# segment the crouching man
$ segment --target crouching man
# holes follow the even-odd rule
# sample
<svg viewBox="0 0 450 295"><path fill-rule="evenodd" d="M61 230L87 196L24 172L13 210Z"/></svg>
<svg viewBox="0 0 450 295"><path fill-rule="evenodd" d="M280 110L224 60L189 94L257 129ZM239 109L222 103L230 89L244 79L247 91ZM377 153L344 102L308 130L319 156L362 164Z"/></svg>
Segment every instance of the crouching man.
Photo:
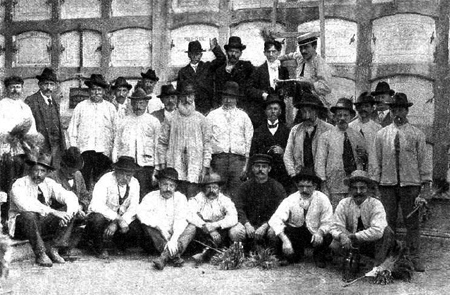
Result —
<svg viewBox="0 0 450 295"><path fill-rule="evenodd" d="M90 213L88 217L86 228L86 232L88 239L93 241L93 251L98 258L105 259L110 256L104 245L106 240L112 240L117 249L118 254L122 254L126 249L127 243L140 236L140 224L136 218L136 212L139 202L139 183L133 176L135 172L139 167L135 162L133 158L126 156L121 156L113 166L114 171L104 174L95 185L91 202L89 208Z"/></svg>
<svg viewBox="0 0 450 295"><path fill-rule="evenodd" d="M175 190L179 181L178 172L173 168L165 168L157 175L159 190L148 193L139 205L137 212L137 217L141 221L144 231L150 236L157 251L161 253L160 257L153 261L154 267L159 270L163 270L168 261L171 260L174 266L181 267L184 261L181 256L195 235L195 225L188 225L187 219L189 212L186 196Z"/></svg>
<svg viewBox="0 0 450 295"><path fill-rule="evenodd" d="M42 154L34 161L26 161L31 167L30 173L14 182L11 191L11 206L9 212L9 232L12 237L20 239L28 239L36 256L36 263L41 266L51 267L53 263L65 263L64 259L58 254L58 248L62 248L67 247L73 226L73 218L80 208L77 199L74 193L66 190L59 184L47 177L50 171L55 169L50 164L52 158L48 155ZM56 202L65 205L65 211L52 210L51 205ZM42 237L51 235L51 240L45 244Z"/></svg>
<svg viewBox="0 0 450 295"><path fill-rule="evenodd" d="M332 207L328 197L324 194L316 189L320 187L321 179L308 169L304 169L292 178L297 187L298 191L292 194L282 201L279 207L269 221L269 225L282 242L282 252L287 264L300 261L303 257L305 247L310 246L314 248L313 256L316 264L320 269L326 266L325 257L326 251L332 240L331 234L329 232L332 222Z"/></svg>
<svg viewBox="0 0 450 295"><path fill-rule="evenodd" d="M189 200L190 214L188 220L191 224L195 225L198 229L196 233L196 239L206 244L211 245L216 248L223 247L228 236L233 242L241 240L237 234L236 226L238 222L238 217L236 208L231 199L221 193L220 187L224 184L219 174L211 173L204 178L202 191L193 198ZM196 263L201 263L208 260L213 253L208 246L202 252L193 256Z"/></svg>

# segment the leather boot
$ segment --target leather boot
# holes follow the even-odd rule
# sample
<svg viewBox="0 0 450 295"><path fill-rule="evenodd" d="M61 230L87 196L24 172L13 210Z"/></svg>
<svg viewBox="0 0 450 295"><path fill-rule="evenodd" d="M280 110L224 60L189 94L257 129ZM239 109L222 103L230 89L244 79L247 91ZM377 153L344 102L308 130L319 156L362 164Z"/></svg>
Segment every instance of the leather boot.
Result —
<svg viewBox="0 0 450 295"><path fill-rule="evenodd" d="M54 263L63 264L65 263L65 260L59 255L58 250L58 249L53 247L49 247L47 251L48 256Z"/></svg>
<svg viewBox="0 0 450 295"><path fill-rule="evenodd" d="M41 253L36 254L36 262L39 266L48 267L52 267L52 260L47 256L45 252L41 252Z"/></svg>
<svg viewBox="0 0 450 295"><path fill-rule="evenodd" d="M163 270L165 266L167 263L169 256L169 254L167 250L165 250L161 253L160 257L154 260L153 261L153 266L158 270Z"/></svg>

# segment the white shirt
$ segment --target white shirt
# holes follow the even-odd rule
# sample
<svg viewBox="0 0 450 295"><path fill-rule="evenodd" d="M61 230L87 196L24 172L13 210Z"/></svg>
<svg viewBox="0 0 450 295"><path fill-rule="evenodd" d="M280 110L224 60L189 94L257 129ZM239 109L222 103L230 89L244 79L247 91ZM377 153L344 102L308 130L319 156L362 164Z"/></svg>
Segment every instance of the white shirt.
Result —
<svg viewBox="0 0 450 295"><path fill-rule="evenodd" d="M154 112L164 108L164 104L162 103L161 99L156 96L154 93L150 94L151 98L149 101L147 108L147 112L150 114Z"/></svg>
<svg viewBox="0 0 450 295"><path fill-rule="evenodd" d="M268 60L267 62L269 75L270 86L274 89L275 89L276 85L274 80L279 79L279 72L280 62L281 61L277 60L272 63L271 64Z"/></svg>
<svg viewBox="0 0 450 295"><path fill-rule="evenodd" d="M267 123L269 126L272 125L276 125L276 127L274 128L268 128L270 133L273 135L275 134L278 129L279 123L279 122L277 119L273 124L271 121L267 121Z"/></svg>
<svg viewBox="0 0 450 295"><path fill-rule="evenodd" d="M218 197L212 200L206 197L206 196L202 191L188 201L190 210L190 214L188 218L189 222L200 228L207 222L215 222L219 225L221 229L227 229L232 227L238 223L238 214L234 203L226 196L221 193L220 192ZM201 218L198 214L199 214L203 217Z"/></svg>
<svg viewBox="0 0 450 295"><path fill-rule="evenodd" d="M194 71L195 73L197 71L198 65L199 64L193 64L191 63L190 65Z"/></svg>
<svg viewBox="0 0 450 295"><path fill-rule="evenodd" d="M174 111L170 112L168 112L165 108L164 110L164 114L165 118L164 116L165 119L170 120L172 117L174 113Z"/></svg>
<svg viewBox="0 0 450 295"><path fill-rule="evenodd" d="M46 104L49 105L50 102L52 102L52 98L50 97L45 96L40 90L40 93L42 97L43 97Z"/></svg>

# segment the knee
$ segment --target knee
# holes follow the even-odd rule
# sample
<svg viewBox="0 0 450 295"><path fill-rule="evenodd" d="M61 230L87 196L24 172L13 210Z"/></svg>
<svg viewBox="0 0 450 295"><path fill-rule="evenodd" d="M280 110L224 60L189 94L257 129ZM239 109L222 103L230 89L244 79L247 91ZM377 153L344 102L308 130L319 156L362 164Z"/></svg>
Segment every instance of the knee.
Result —
<svg viewBox="0 0 450 295"><path fill-rule="evenodd" d="M34 212L31 212L27 211L25 212L21 212L19 216L22 220L29 221L34 221L38 219L38 213Z"/></svg>
<svg viewBox="0 0 450 295"><path fill-rule="evenodd" d="M278 239L277 235L276 235L274 230L270 227L269 228L267 231L267 238L271 241L277 241Z"/></svg>
<svg viewBox="0 0 450 295"><path fill-rule="evenodd" d="M240 223L236 224L236 225L229 229L229 235L230 239L234 242L242 242L245 238L246 234L245 231L245 227Z"/></svg>

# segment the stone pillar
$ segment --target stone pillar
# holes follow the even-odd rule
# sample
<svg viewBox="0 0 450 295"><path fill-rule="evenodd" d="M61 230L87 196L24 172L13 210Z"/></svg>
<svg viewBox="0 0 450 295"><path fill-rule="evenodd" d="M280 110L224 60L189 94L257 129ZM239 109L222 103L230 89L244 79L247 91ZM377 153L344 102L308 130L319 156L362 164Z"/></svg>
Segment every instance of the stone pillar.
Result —
<svg viewBox="0 0 450 295"><path fill-rule="evenodd" d="M372 31L371 12L372 0L358 0L356 6L356 12L357 32L357 55L356 59L355 82L355 86L356 96L365 91L370 91L371 67L372 60L371 41Z"/></svg>
<svg viewBox="0 0 450 295"><path fill-rule="evenodd" d="M169 65L170 55L170 43L168 25L170 23L169 18L169 5L172 5L172 1L159 0L157 1L152 1L152 46L151 50L152 54L152 67L160 78L160 81L164 81L164 84L167 79L167 69ZM145 72L147 69L144 69Z"/></svg>

